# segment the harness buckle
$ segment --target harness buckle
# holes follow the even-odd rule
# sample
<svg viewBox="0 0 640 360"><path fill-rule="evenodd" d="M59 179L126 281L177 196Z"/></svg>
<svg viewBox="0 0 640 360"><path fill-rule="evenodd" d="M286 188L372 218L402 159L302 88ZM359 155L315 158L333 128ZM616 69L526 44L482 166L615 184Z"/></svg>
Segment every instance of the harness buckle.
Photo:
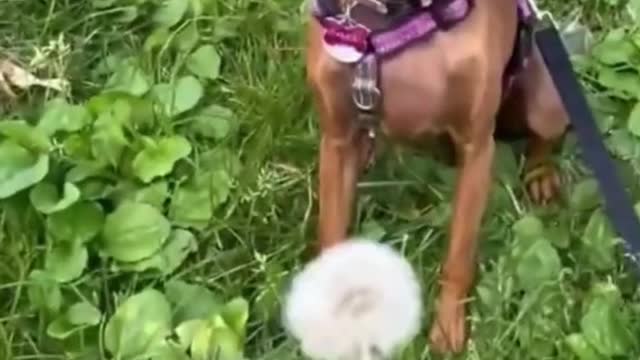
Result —
<svg viewBox="0 0 640 360"><path fill-rule="evenodd" d="M352 100L360 112L372 112L379 105L381 97L381 92L378 86L377 60L375 54L367 54L361 61L356 64L352 86Z"/></svg>

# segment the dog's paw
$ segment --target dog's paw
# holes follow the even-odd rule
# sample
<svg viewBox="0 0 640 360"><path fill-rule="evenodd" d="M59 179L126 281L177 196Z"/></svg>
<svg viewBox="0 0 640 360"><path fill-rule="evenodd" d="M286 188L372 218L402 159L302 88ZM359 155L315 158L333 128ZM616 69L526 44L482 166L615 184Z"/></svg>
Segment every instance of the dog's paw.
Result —
<svg viewBox="0 0 640 360"><path fill-rule="evenodd" d="M539 205L545 205L552 201L559 195L561 187L561 181L560 174L556 166L551 163L545 163L532 167L531 167L526 170L524 177L524 182L529 195L533 202Z"/></svg>
<svg viewBox="0 0 640 360"><path fill-rule="evenodd" d="M441 354L448 353L459 353L464 349L466 341L466 328L465 317L466 313L464 299L446 292L440 294L436 318L431 328L429 339L433 350Z"/></svg>

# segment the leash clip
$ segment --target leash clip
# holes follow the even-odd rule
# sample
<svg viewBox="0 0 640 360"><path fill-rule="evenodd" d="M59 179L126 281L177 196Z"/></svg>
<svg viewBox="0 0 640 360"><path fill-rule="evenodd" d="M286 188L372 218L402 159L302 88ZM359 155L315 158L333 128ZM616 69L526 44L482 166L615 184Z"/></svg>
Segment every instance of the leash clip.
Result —
<svg viewBox="0 0 640 360"><path fill-rule="evenodd" d="M557 23L554 18L551 12L547 10L541 10L537 5L535 0L526 0L533 14L536 23L536 27L541 28L546 28L552 26L557 28Z"/></svg>
<svg viewBox="0 0 640 360"><path fill-rule="evenodd" d="M371 8L377 12L384 15L388 13L388 8L384 1L378 0L351 0L347 6L345 12L349 13L356 6L360 5Z"/></svg>

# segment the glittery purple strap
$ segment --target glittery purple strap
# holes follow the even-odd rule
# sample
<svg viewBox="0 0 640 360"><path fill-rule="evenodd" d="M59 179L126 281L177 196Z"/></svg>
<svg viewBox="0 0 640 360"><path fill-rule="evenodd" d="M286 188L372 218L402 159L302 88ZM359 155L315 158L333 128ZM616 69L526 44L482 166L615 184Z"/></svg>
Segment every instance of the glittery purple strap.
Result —
<svg viewBox="0 0 640 360"><path fill-rule="evenodd" d="M384 56L397 51L409 45L415 41L424 38L434 32L437 28L437 24L435 20L429 12L421 12L399 26L391 30L377 33L371 35L370 40L374 52L379 55Z"/></svg>
<svg viewBox="0 0 640 360"><path fill-rule="evenodd" d="M434 1L433 5L423 9L395 28L372 34L370 40L374 52L380 56L385 57L402 50L411 45L416 41L426 39L439 29L447 29L465 19L471 9L473 4L473 0L460 0Z"/></svg>
<svg viewBox="0 0 640 360"><path fill-rule="evenodd" d="M520 19L522 21L528 21L534 15L529 0L517 0L518 7Z"/></svg>
<svg viewBox="0 0 640 360"><path fill-rule="evenodd" d="M433 0L431 5L420 10L398 25L392 28L370 34L369 39L372 51L382 58L396 53L408 47L418 41L429 38L435 32L439 30L447 30L466 18L474 6L474 0ZM327 18L339 15L340 11L335 0L311 0L312 14L327 28ZM518 12L521 23L528 23L534 16L529 0L517 0Z"/></svg>

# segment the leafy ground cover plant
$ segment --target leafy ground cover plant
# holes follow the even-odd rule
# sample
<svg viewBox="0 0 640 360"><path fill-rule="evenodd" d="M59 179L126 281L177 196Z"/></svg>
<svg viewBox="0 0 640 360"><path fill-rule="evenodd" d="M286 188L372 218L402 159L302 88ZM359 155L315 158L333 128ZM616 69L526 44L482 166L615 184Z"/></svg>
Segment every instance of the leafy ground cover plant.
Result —
<svg viewBox="0 0 640 360"><path fill-rule="evenodd" d="M52 88L14 89L17 99L3 98L0 147L0 359L237 359L301 359L297 347L283 335L279 313L280 297L292 272L308 257L305 248L313 238L317 128L304 85L301 48L304 6L298 1L142 0L10 1L0 5L1 54L42 78L69 80L62 92ZM482 231L481 270L471 306L472 341L460 359L612 359L640 357L640 290L622 259L617 239L602 211L597 186L579 160L579 150L570 134L557 160L567 176L566 198L548 209L533 208L526 198L517 175L522 161L518 148L500 144L490 211ZM424 299L431 310L438 264L444 243L455 171L426 157L392 149L384 154L374 171L362 182L356 232L394 245L413 263L425 284ZM549 5L565 20L578 16L594 30L596 43L589 53L575 60L609 149L616 158L635 201L640 201L638 185L640 142L640 32L637 27L638 1L576 1ZM433 359L421 337L402 354L405 359Z"/></svg>

